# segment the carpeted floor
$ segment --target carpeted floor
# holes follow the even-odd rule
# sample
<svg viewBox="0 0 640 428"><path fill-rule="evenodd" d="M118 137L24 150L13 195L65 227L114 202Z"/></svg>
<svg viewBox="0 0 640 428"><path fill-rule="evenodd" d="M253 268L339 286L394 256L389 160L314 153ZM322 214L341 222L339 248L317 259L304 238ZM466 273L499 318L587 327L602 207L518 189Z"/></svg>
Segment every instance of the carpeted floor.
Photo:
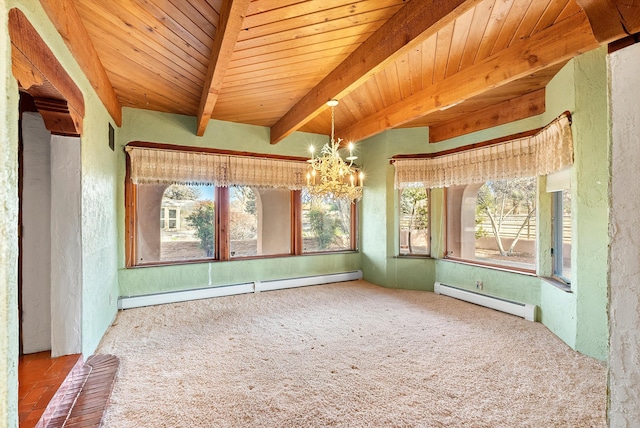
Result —
<svg viewBox="0 0 640 428"><path fill-rule="evenodd" d="M121 311L97 351L119 356L121 367L105 420L106 427L477 427L605 427L606 370L603 363L574 352L542 325L428 292L384 289L359 281L250 294Z"/></svg>

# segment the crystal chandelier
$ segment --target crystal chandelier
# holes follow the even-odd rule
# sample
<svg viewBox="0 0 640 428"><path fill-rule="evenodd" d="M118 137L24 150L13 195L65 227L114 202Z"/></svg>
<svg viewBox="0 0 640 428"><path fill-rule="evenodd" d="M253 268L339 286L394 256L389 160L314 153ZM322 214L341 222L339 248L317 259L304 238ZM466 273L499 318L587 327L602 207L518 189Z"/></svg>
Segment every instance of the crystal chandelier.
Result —
<svg viewBox="0 0 640 428"><path fill-rule="evenodd" d="M353 201L359 200L362 196L362 189L364 174L358 171L352 162L358 158L353 155L353 143L348 144L349 155L345 161L341 157L339 153L341 139L335 139L334 107L338 104L338 100L331 100L326 104L331 107L331 141L323 146L319 156L314 157L314 147L310 146L311 157L308 161L311 169L307 175L307 187L312 197L328 197L334 199L343 199Z"/></svg>

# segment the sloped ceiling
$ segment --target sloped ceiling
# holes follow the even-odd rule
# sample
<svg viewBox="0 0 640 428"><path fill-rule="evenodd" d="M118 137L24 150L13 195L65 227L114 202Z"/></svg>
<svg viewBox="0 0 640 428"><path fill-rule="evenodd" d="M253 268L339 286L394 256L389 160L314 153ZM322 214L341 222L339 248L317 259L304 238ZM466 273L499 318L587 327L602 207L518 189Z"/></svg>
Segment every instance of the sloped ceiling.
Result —
<svg viewBox="0 0 640 428"><path fill-rule="evenodd" d="M586 10L574 0L297 0L114 0L99 2L92 0L40 0L51 17L74 7L100 62L121 106L196 116L203 126L193 132L203 133L209 118L270 127L273 144L297 130L329 134L331 117L325 103L332 98L340 99L336 112L336 134L359 140L394 127L433 126L455 120L541 89L570 58L624 35L621 31L597 41ZM70 46L75 56L79 48Z"/></svg>

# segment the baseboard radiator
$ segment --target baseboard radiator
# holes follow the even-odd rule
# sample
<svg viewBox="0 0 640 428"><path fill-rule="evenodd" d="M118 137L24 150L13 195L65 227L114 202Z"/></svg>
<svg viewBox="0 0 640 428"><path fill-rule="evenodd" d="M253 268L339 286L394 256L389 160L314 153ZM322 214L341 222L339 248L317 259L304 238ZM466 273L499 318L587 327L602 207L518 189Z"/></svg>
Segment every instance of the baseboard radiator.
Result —
<svg viewBox="0 0 640 428"><path fill-rule="evenodd" d="M434 293L449 296L458 299L521 317L530 321L535 321L536 305L520 303L484 294L478 293L460 288L440 283L435 281L434 288Z"/></svg>
<svg viewBox="0 0 640 428"><path fill-rule="evenodd" d="M118 309L127 309L139 307L181 302L185 301L242 294L315 285L355 280L363 278L362 270L348 272L315 276L281 279L277 280L261 281L219 286L144 295L119 297L118 302Z"/></svg>

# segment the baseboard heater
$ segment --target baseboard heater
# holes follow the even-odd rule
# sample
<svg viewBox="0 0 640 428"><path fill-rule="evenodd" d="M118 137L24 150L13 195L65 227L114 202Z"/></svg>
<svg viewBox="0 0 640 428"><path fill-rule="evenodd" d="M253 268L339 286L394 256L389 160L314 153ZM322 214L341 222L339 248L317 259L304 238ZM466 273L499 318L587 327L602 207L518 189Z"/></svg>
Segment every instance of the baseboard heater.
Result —
<svg viewBox="0 0 640 428"><path fill-rule="evenodd" d="M536 305L520 303L484 294L478 293L460 288L440 283L435 281L434 288L434 293L444 295L507 313L518 316L530 321L535 321Z"/></svg>
<svg viewBox="0 0 640 428"><path fill-rule="evenodd" d="M127 296L118 298L118 309L127 309L139 307L181 302L185 301L242 294L323 284L361 279L363 275L361 270L348 272L314 276L252 282L228 285L177 291L136 296Z"/></svg>

